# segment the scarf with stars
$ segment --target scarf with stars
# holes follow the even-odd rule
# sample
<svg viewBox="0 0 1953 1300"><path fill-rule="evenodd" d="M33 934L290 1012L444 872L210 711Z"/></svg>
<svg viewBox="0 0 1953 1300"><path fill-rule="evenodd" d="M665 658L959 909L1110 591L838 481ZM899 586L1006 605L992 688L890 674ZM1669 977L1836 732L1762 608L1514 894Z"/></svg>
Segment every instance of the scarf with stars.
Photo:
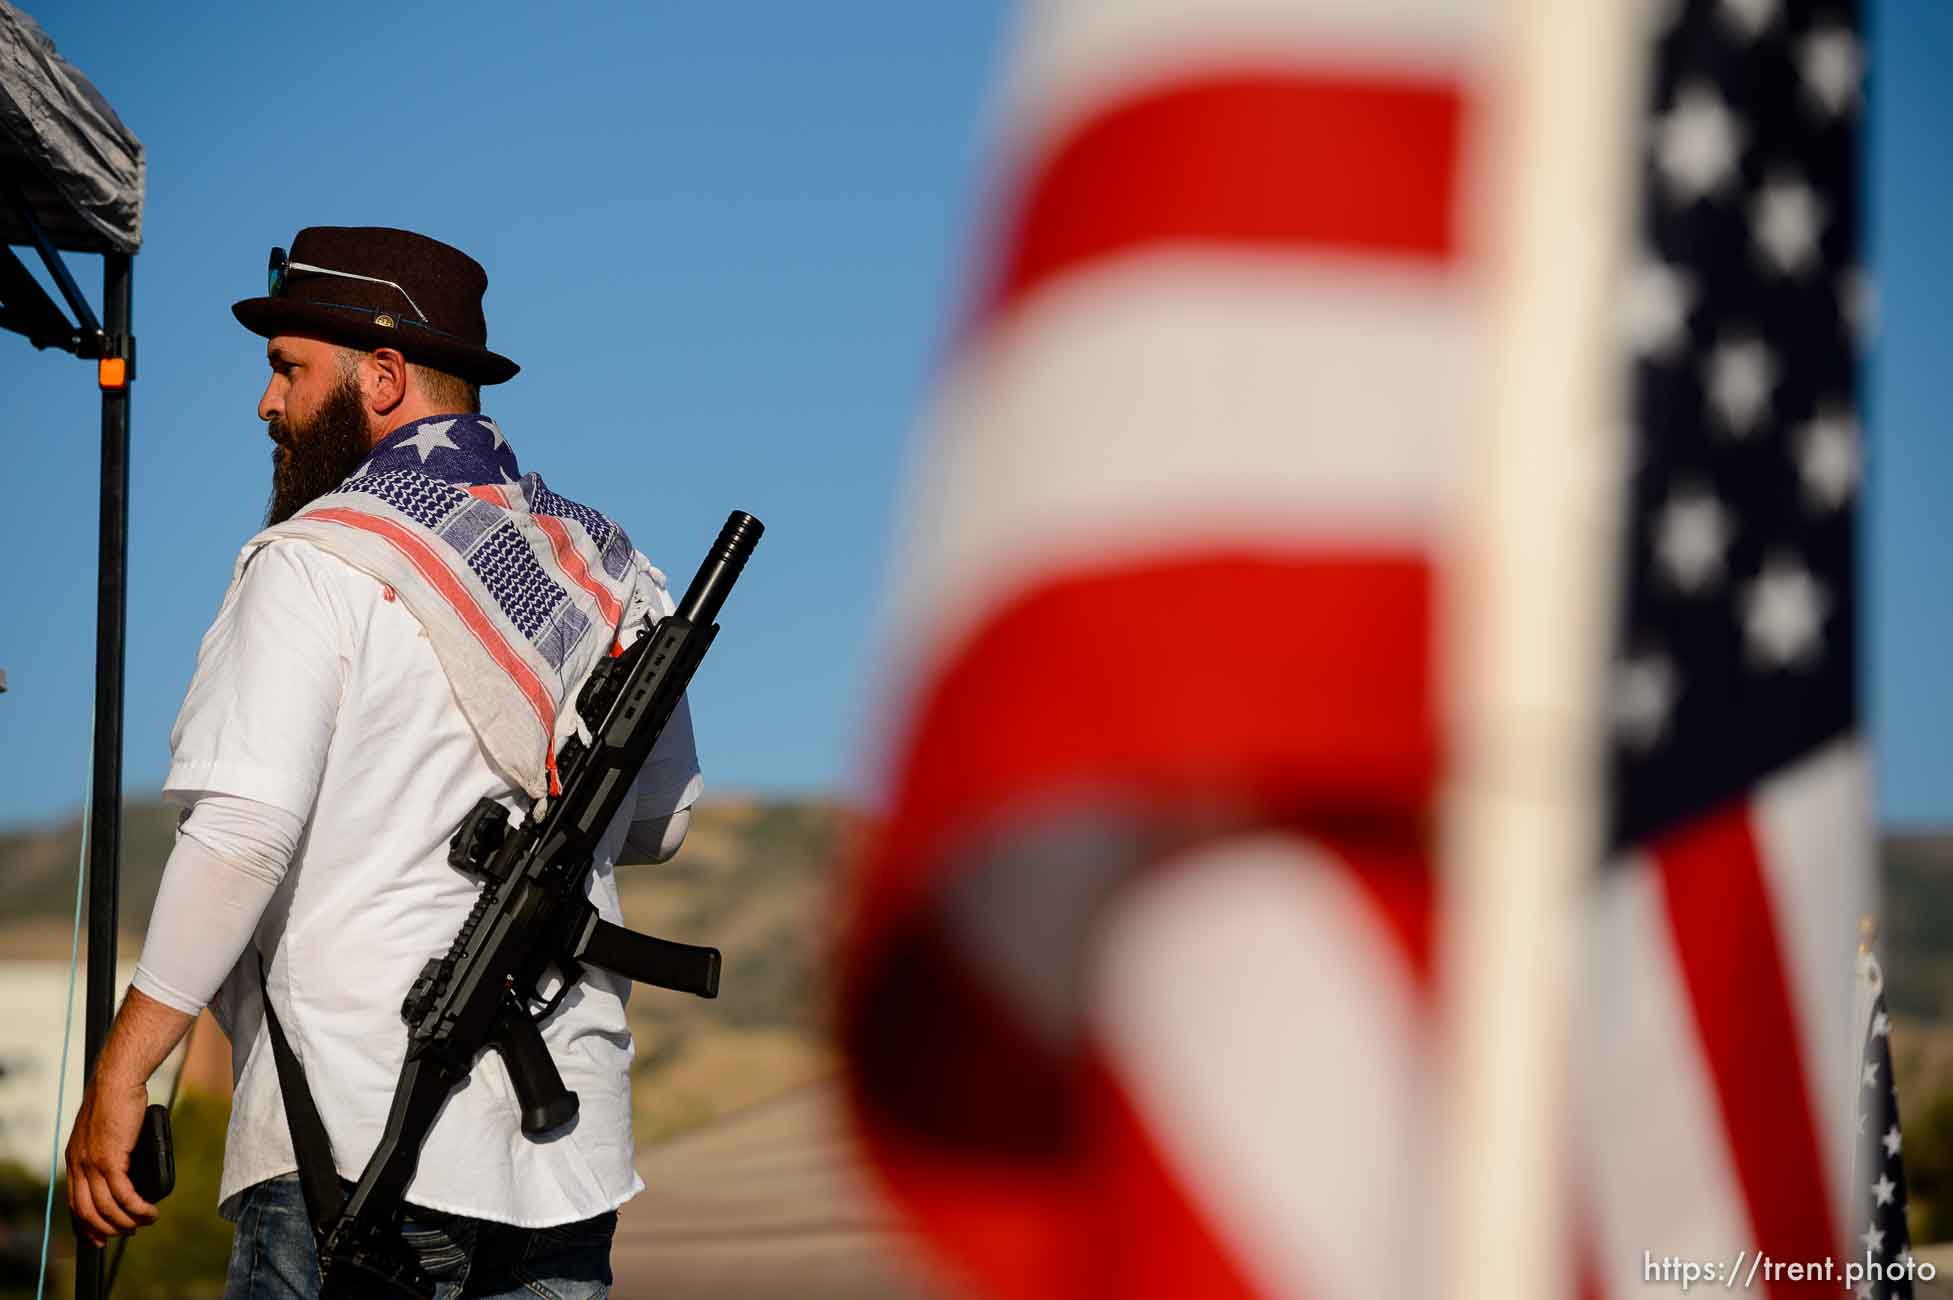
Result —
<svg viewBox="0 0 1953 1300"><path fill-rule="evenodd" d="M551 492L537 473L522 474L513 449L494 422L477 414L433 416L404 426L384 438L351 476L286 521L256 534L238 558L233 583L259 548L273 540L292 537L310 542L384 584L424 626L462 709L491 759L535 800L557 793L553 756L563 740L583 729L573 706L574 694L596 663L670 609L664 576L638 556L625 532L606 516Z"/></svg>

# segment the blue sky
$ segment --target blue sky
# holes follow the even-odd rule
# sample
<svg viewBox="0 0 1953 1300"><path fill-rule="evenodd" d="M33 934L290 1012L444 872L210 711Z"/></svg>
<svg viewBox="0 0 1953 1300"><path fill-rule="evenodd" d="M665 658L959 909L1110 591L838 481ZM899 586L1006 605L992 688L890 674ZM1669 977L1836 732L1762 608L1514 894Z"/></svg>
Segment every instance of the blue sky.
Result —
<svg viewBox="0 0 1953 1300"><path fill-rule="evenodd" d="M167 732L237 549L262 518L270 448L252 411L266 373L261 344L233 322L228 303L260 290L265 250L307 224L387 224L419 229L467 249L489 268L490 343L526 369L483 403L555 489L605 508L681 584L729 508L752 509L770 529L694 692L707 777L718 789L847 790L861 776L876 667L875 623L910 430L948 334L981 196L985 108L1009 22L1005 6L857 0L845 5L392 6L377 17L321 19L241 4L41 3L25 5L148 146L151 188L134 294L142 371L135 387L127 779L132 795L156 788L167 765ZM1953 822L1953 686L1941 663L1953 626L1940 495L1953 480L1953 450L1938 429L1953 383L1944 359L1953 264L1942 230L1953 199L1953 113L1933 51L1953 48L1947 6L1895 0L1874 6L1873 258L1880 273L1884 331L1872 378L1871 650L1867 682L1888 822ZM0 660L11 680L0 716L0 823L50 819L78 806L88 761L98 410L90 366L0 335L0 409L19 559L0 571ZM95 259L75 258L92 297L100 285Z"/></svg>

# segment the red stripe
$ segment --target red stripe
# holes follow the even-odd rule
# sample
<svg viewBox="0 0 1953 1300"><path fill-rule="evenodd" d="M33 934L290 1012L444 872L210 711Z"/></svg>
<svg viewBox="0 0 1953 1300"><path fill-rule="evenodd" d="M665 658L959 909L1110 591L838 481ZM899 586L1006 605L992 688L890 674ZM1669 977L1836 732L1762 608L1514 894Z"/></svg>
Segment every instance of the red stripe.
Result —
<svg viewBox="0 0 1953 1300"><path fill-rule="evenodd" d="M1077 1052L1032 1033L934 916L926 913L894 940L881 977L843 1021L851 1100L859 1139L900 1203L937 1247L988 1296L1009 1300L1057 1300L1096 1295L1168 1300L1259 1295L1153 1136L1151 1125L1089 1037ZM1384 891L1386 909L1415 905L1419 916L1387 916L1392 930L1429 932L1431 876L1420 858L1415 888ZM1395 866L1372 858L1351 863L1359 883Z"/></svg>
<svg viewBox="0 0 1953 1300"><path fill-rule="evenodd" d="M979 316L997 315L1061 275L1114 256L1168 244L1340 252L1442 262L1455 252L1454 203L1462 133L1463 99L1450 82L1239 72L1182 83L1117 103L1061 140L1030 179L1004 242L1001 272Z"/></svg>
<svg viewBox="0 0 1953 1300"><path fill-rule="evenodd" d="M1075 1056L1055 1057L995 995L987 979L963 960L953 939L933 932L904 947L899 976L881 989L904 1023L856 1047L852 1060L888 1063L849 1074L858 1138L909 1215L960 1274L993 1300L1060 1300L1097 1295L1228 1300L1255 1295L1154 1144L1147 1126L1101 1054L1089 1042Z"/></svg>
<svg viewBox="0 0 1953 1300"><path fill-rule="evenodd" d="M1097 1295L1164 1300L1250 1300L1260 1294L1189 1198L1180 1176L1154 1142L1147 1121L1108 1063L1096 1052L1087 1052L1084 1071L1085 1095L1082 1110L1090 1122L1084 1138L1092 1168L1082 1190L1079 1235L1091 1248L1066 1253L1073 1281L1051 1294L1064 1297Z"/></svg>
<svg viewBox="0 0 1953 1300"><path fill-rule="evenodd" d="M510 504L503 490L498 486L487 484L476 484L467 486L466 490L469 494L493 504L507 508Z"/></svg>
<svg viewBox="0 0 1953 1300"><path fill-rule="evenodd" d="M336 523L372 533L392 544L445 599L498 666L512 679L528 700L544 728L547 746L553 740L554 702L537 677L506 642L492 622L436 553L412 532L391 521L341 508L326 508L308 512L304 518Z"/></svg>
<svg viewBox="0 0 1953 1300"><path fill-rule="evenodd" d="M1029 1030L1019 1008L1001 999L987 971L973 962L954 921L925 906L889 928L871 974L854 965L841 1024L852 1104L862 1143L900 1201L936 1242L992 1296L1044 1300L1083 1295L1230 1297L1249 1293L1231 1256L1154 1144L1146 1122L1087 1037L1084 1048ZM1357 835L1345 827L1321 839L1371 896L1425 993L1431 992L1432 882L1428 846L1393 843L1383 834ZM1089 948L1093 933L1088 915L1060 927ZM1398 830L1417 834L1418 820L1405 817Z"/></svg>
<svg viewBox="0 0 1953 1300"><path fill-rule="evenodd" d="M1651 845L1666 895L1667 908L1702 1048L1715 1084L1723 1125L1755 1234L1754 1248L1771 1258L1813 1260L1836 1256L1827 1180L1788 980L1758 846L1747 805L1739 803L1688 825ZM1776 1282L1769 1287L1773 1297L1834 1295L1837 1284Z"/></svg>
<svg viewBox="0 0 1953 1300"><path fill-rule="evenodd" d="M1432 828L1424 817L1409 815L1357 819L1322 817L1297 822L1291 829L1321 845L1349 868L1349 880L1365 893L1420 993L1430 995L1436 992L1435 938L1436 878L1432 870Z"/></svg>
<svg viewBox="0 0 1953 1300"><path fill-rule="evenodd" d="M1431 659L1431 578L1416 552L1274 555L1226 550L1070 574L1021 593L950 654L921 701L899 768L892 814L870 852L845 945L842 1025L855 1107L879 1169L928 1230L997 1296L1246 1294L1242 1283L1105 1079L1092 1079L1073 1049L1055 1055L968 964L936 903L986 829L1027 823L1069 799L1110 798L1109 810L1228 826L1281 824L1317 838L1351 865L1401 945L1408 965L1429 981L1431 903L1424 816L1438 759ZM1082 1262L1119 1279L1117 1288L1077 1274Z"/></svg>
<svg viewBox="0 0 1953 1300"><path fill-rule="evenodd" d="M559 565L576 584L596 599L609 627L614 630L622 620L622 608L617 599L592 577L582 556L562 522L552 516L532 515L531 517L550 540Z"/></svg>
<svg viewBox="0 0 1953 1300"><path fill-rule="evenodd" d="M873 980L857 980L841 1030L849 1068L846 1077L858 1136L897 1198L933 1241L984 1283L984 1294L1014 1300L1045 1296L1071 1282L1067 1261L1083 1173L1076 1136L1079 1072L1026 1027L931 909L920 909L886 943Z"/></svg>
<svg viewBox="0 0 1953 1300"><path fill-rule="evenodd" d="M911 906L956 846L979 828L1053 796L1110 789L1139 803L1177 809L1208 798L1289 824L1312 825L1320 813L1342 819L1420 815L1439 760L1432 673L1430 572L1418 552L1293 555L1230 552L1184 556L1061 577L1026 591L998 611L949 656L916 711L864 905L868 927Z"/></svg>
<svg viewBox="0 0 1953 1300"><path fill-rule="evenodd" d="M1600 1263L1601 1255L1598 1239L1598 1220L1585 1193L1581 1191L1570 1197L1569 1230L1573 1240L1574 1300L1609 1300L1611 1292ZM1638 1288L1642 1280L1638 1275L1633 1279Z"/></svg>

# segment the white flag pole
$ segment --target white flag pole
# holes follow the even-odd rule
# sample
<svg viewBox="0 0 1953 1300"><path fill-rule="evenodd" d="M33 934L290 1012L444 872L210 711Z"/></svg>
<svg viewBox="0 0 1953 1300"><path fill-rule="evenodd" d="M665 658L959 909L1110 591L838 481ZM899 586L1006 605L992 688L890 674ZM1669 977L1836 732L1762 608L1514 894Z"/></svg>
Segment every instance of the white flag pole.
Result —
<svg viewBox="0 0 1953 1300"><path fill-rule="evenodd" d="M1628 0L1507 0L1482 105L1476 214L1491 326L1467 476L1459 563L1450 609L1456 776L1447 791L1443 846L1447 1173L1445 1270L1461 1300L1557 1300L1574 1289L1567 1206L1572 1185L1568 1028L1582 887L1601 850L1607 685L1618 590L1616 571L1626 408L1612 297L1635 207L1631 145L1644 67Z"/></svg>

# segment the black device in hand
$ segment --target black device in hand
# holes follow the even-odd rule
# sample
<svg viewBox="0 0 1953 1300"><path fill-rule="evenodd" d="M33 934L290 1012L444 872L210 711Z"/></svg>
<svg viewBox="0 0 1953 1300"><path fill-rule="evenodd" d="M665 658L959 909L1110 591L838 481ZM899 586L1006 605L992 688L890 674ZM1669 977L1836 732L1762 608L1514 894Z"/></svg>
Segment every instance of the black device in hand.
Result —
<svg viewBox="0 0 1953 1300"><path fill-rule="evenodd" d="M174 1188L175 1172L169 1108L161 1104L151 1104L146 1109L136 1144L130 1154L129 1176L136 1191L143 1199L153 1205L165 1198Z"/></svg>

